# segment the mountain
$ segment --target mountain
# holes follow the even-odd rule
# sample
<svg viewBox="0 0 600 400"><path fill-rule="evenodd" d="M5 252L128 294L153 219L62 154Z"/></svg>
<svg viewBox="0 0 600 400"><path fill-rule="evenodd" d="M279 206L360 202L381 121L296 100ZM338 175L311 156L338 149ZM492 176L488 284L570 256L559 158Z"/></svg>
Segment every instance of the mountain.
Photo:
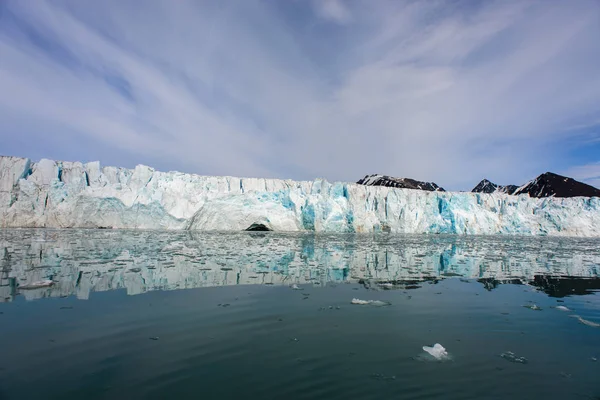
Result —
<svg viewBox="0 0 600 400"><path fill-rule="evenodd" d="M377 174L371 174L373 175L368 175L356 182L359 184L370 186L382 186L399 188L414 189L429 191L438 191L445 192L443 188L432 182L423 182L407 178L398 178Z"/></svg>
<svg viewBox="0 0 600 400"><path fill-rule="evenodd" d="M556 197L560 198L579 197L600 197L600 190L592 186L575 180L571 178L549 172L545 172L533 180L518 188L514 193L516 195L527 194L531 197L541 198L546 197Z"/></svg>
<svg viewBox="0 0 600 400"><path fill-rule="evenodd" d="M499 193L513 194L519 187L516 185L509 185L503 186L495 184L490 181L486 179L484 179L475 186L470 192L481 193L487 193L489 194L498 192Z"/></svg>

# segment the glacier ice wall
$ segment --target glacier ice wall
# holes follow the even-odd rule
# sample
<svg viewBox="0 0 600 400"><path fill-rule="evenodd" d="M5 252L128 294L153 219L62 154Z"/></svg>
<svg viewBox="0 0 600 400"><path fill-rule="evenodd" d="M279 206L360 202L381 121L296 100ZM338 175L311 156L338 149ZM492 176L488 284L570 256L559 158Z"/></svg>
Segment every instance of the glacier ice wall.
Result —
<svg viewBox="0 0 600 400"><path fill-rule="evenodd" d="M492 234L552 235L600 237L600 198L536 199L526 195L512 196L501 194L434 192L358 185L351 183L330 183L321 179L310 181L202 176L173 172L161 172L140 164L133 169L101 167L99 163L62 162L43 159L36 163L24 158L0 157L0 227L55 227L216 230L233 231L243 230L254 224L262 224L275 231L361 232Z"/></svg>

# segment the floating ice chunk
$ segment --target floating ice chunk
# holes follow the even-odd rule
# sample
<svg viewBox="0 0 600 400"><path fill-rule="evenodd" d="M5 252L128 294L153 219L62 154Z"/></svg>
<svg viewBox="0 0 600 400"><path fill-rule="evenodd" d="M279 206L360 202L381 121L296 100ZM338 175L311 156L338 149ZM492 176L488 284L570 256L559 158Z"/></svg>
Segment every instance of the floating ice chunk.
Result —
<svg viewBox="0 0 600 400"><path fill-rule="evenodd" d="M52 286L54 282L51 280L41 280L43 281L38 281L23 285L19 286L19 289L34 289L47 287Z"/></svg>
<svg viewBox="0 0 600 400"><path fill-rule="evenodd" d="M598 323L584 319L581 316L577 315L570 315L570 317L577 318L579 322L585 325L593 327L600 327L600 323Z"/></svg>
<svg viewBox="0 0 600 400"><path fill-rule="evenodd" d="M555 309L562 311L572 311L572 310L565 306L559 305L560 306L556 306Z"/></svg>
<svg viewBox="0 0 600 400"><path fill-rule="evenodd" d="M500 356L508 361L515 363L527 364L528 360L524 357L520 357L516 356L513 352L509 351L500 354Z"/></svg>
<svg viewBox="0 0 600 400"><path fill-rule="evenodd" d="M396 380L396 376L395 375L389 376L387 376L383 374L377 373L373 373L375 374L371 374L371 378L378 380L385 380L387 381L392 380Z"/></svg>
<svg viewBox="0 0 600 400"><path fill-rule="evenodd" d="M350 304L361 305L383 306L387 306L391 305L391 303L383 301L377 300L362 300L355 298L353 298Z"/></svg>
<svg viewBox="0 0 600 400"><path fill-rule="evenodd" d="M296 284L292 284L291 287L291 289L296 290L301 290L301 288Z"/></svg>
<svg viewBox="0 0 600 400"><path fill-rule="evenodd" d="M422 347L425 352L426 352L438 360L440 360L448 358L448 353L444 347L438 343L436 343L433 347L425 346Z"/></svg>
<svg viewBox="0 0 600 400"><path fill-rule="evenodd" d="M535 304L531 304L529 305L524 305L523 307L531 309L531 310L540 311L543 309Z"/></svg>

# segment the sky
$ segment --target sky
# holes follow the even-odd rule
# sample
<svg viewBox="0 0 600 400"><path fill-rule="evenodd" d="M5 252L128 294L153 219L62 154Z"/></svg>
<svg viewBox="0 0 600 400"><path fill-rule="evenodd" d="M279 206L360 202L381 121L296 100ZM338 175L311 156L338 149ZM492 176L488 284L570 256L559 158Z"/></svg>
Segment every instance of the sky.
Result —
<svg viewBox="0 0 600 400"><path fill-rule="evenodd" d="M0 5L0 154L85 162L99 160L101 164L131 167L141 163L164 171L173 170L204 175L355 181L367 174L375 173L432 181L449 190L470 190L483 177L499 184L522 184L547 170L600 186L600 3L596 0L448 0L444 1L364 0L145 0L1 0Z"/></svg>

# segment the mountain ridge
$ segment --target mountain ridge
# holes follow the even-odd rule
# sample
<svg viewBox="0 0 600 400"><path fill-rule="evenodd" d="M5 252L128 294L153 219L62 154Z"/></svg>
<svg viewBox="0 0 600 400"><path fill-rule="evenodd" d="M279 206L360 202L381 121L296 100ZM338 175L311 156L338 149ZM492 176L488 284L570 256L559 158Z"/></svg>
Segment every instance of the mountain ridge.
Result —
<svg viewBox="0 0 600 400"><path fill-rule="evenodd" d="M499 185L494 183L487 179L482 180L469 192L476 193L484 193L488 194L497 193L501 193L511 195L521 195L526 194L533 198L540 198L555 197L559 198L582 197L600 197L600 189L590 185L565 176L550 172L545 172L533 179L522 185ZM371 174L364 177L355 183L368 186L379 186L428 191L439 192L445 192L445 189L433 182L428 182L420 181L410 178L401 178L380 174Z"/></svg>

